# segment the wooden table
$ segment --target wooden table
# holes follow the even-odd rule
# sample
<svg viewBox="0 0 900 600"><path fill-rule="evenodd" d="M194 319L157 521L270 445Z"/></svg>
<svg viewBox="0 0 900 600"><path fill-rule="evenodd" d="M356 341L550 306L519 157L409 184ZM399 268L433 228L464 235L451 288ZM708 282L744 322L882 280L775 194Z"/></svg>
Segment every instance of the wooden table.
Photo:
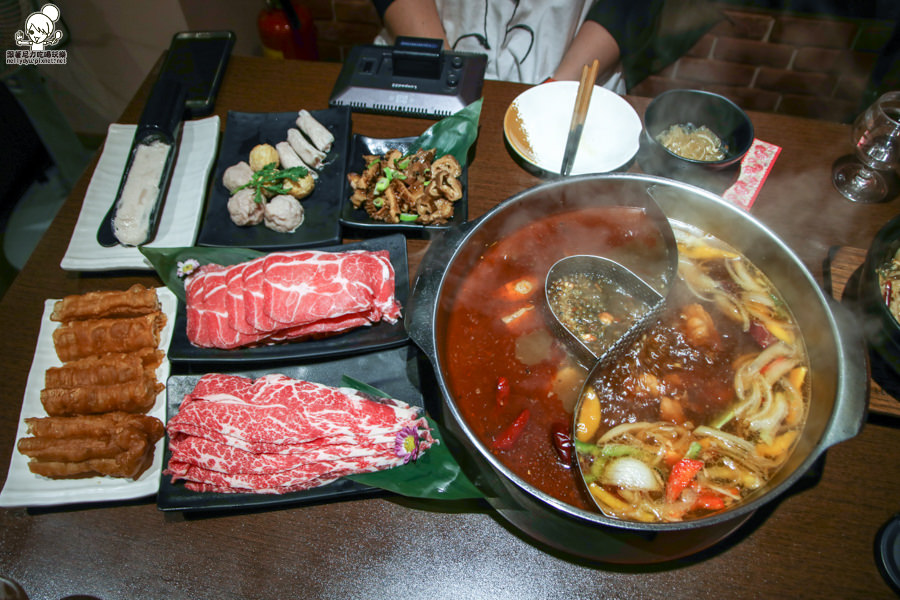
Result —
<svg viewBox="0 0 900 600"><path fill-rule="evenodd" d="M33 510L0 508L0 573L19 581L32 599L88 595L104 598L378 598L414 596L424 598L601 598L605 597L716 598L807 597L873 598L893 596L874 565L873 541L880 526L900 508L900 433L897 420L874 413L859 436L828 450L820 480L759 512L733 536L697 556L658 565L626 566L595 564L561 555L522 536L480 502L436 503L391 496L343 501L278 510L223 514L201 518L159 512L152 497L118 504ZM866 248L879 227L898 211L898 202L860 206L843 200L830 184L831 163L851 149L846 125L751 112L758 137L784 148L751 212L789 243L819 279L830 247ZM0 405L0 464L9 465L22 397L38 331L44 299L99 289L124 289L133 282L159 285L153 273L73 274L58 267L68 244L94 164L89 166L24 269L0 303L2 401ZM227 109L264 112L325 108L339 65L233 57L215 105L224 127ZM501 123L506 107L525 86L488 81L475 157L470 169L470 217L478 216L506 197L540 182L515 164L504 147ZM417 135L430 123L424 120L354 114L353 131L377 137ZM153 73L122 116L121 122L137 122ZM409 241L410 268L414 272L427 242ZM648 99L628 98L642 112Z"/></svg>

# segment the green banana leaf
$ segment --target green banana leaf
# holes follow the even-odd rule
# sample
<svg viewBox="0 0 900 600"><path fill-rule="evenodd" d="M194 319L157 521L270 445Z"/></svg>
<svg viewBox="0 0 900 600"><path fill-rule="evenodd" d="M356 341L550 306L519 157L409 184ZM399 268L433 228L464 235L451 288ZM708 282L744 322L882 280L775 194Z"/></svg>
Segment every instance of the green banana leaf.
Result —
<svg viewBox="0 0 900 600"><path fill-rule="evenodd" d="M345 478L367 485L411 497L450 500L484 498L483 493L467 478L443 441L440 429L436 422L426 416L427 421L432 430L432 435L437 442L433 445L416 460L394 468L375 472L348 476ZM347 376L342 376L341 385L375 396L388 397L385 393L371 386Z"/></svg>
<svg viewBox="0 0 900 600"><path fill-rule="evenodd" d="M444 118L434 124L415 140L411 145L410 152L414 152L419 149L426 149L435 148L438 157L451 153L462 166L466 165L469 149L476 139L483 99L479 99L454 114Z"/></svg>
<svg viewBox="0 0 900 600"><path fill-rule="evenodd" d="M201 265L212 263L227 266L250 260L262 255L262 252L242 248L190 247L155 248L147 247L139 247L140 252L148 259L166 286L183 302L185 301L184 280L177 275L179 264L191 259L195 260Z"/></svg>

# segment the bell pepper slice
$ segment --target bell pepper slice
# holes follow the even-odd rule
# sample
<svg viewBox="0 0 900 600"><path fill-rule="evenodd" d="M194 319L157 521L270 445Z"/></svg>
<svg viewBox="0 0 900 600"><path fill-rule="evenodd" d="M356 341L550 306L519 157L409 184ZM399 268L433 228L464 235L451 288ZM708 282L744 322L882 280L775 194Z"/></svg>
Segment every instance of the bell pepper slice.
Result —
<svg viewBox="0 0 900 600"><path fill-rule="evenodd" d="M722 510L725 506L724 500L719 496L711 493L701 493L697 498L691 510L703 509L708 510Z"/></svg>
<svg viewBox="0 0 900 600"><path fill-rule="evenodd" d="M671 503L676 501L684 490L692 482L703 466L703 461L687 458L683 458L672 467L666 486L666 501Z"/></svg>

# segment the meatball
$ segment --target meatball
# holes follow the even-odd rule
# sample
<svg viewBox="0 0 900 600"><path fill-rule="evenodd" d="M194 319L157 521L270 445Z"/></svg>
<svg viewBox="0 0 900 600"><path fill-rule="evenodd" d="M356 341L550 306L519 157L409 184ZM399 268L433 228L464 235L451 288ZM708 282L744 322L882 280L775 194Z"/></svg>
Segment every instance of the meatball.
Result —
<svg viewBox="0 0 900 600"><path fill-rule="evenodd" d="M246 185L250 181L253 171L247 162L242 161L227 168L223 174L223 185L232 193L242 186Z"/></svg>
<svg viewBox="0 0 900 600"><path fill-rule="evenodd" d="M228 211L232 220L236 225L241 226L256 225L263 221L265 210L264 203L256 202L254 198L255 194L254 189L246 188L239 191L230 197L227 204Z"/></svg>
<svg viewBox="0 0 900 600"><path fill-rule="evenodd" d="M290 233L294 231L302 224L304 217L304 210L300 202L292 196L283 194L274 197L265 207L264 216L264 223L266 227L274 231L286 233Z"/></svg>
<svg viewBox="0 0 900 600"><path fill-rule="evenodd" d="M249 164L254 172L262 169L267 165L271 163L275 163L276 167L280 166L280 159L276 148L268 144L259 144L252 149L249 155Z"/></svg>

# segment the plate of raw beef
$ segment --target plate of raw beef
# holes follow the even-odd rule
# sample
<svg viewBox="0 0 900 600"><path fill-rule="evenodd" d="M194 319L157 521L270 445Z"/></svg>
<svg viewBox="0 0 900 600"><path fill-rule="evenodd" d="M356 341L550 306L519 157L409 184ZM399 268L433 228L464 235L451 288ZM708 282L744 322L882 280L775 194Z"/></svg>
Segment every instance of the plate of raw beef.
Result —
<svg viewBox="0 0 900 600"><path fill-rule="evenodd" d="M417 350L411 345L310 364L272 369L249 370L229 374L255 378L276 373L292 378L340 388L342 376L347 376L370 385L411 406L421 408L425 404L419 387ZM346 497L356 497L381 493L379 489L342 478L322 486L285 494L197 492L187 489L183 481L172 482L170 475L162 474L157 499L158 509L165 511L211 511L262 508L316 502ZM192 391L202 375L170 375L167 384L167 422L177 414L185 395ZM164 470L172 457L168 438L166 438ZM240 423L240 414L233 423L236 428L252 428L254 423ZM208 457L214 463L217 457Z"/></svg>
<svg viewBox="0 0 900 600"><path fill-rule="evenodd" d="M386 252L394 277L394 292L392 304L399 309L400 315L391 320L384 319L329 335L329 320L321 320L325 328L309 333L302 329L294 328L284 335L261 336L259 341L253 341L252 337L229 338L229 344L211 347L205 342L221 334L198 330L200 320L195 316L189 324L185 302L179 302L172 341L168 353L170 361L217 365L231 365L258 362L274 363L317 358L321 359L400 346L409 341L401 316L409 296L409 276L405 237L397 234L346 244L319 248L296 253L299 261L303 254L315 255L324 252L344 253L355 250L363 250L380 255L383 262ZM305 289L284 287L273 281L270 290L286 296L280 304L282 312L297 313L305 302L329 306L340 301L343 289L329 289L327 294L306 293ZM227 321L228 306L223 302L219 306L212 300L209 305L202 307L209 321ZM290 251L262 255L276 264L276 258L282 261L274 266L281 270L293 255ZM271 320L271 313L257 315L254 311L251 319L259 322ZM222 281L223 289L234 290L236 282ZM220 349L229 345L240 344L232 349ZM338 280L337 287L349 284ZM289 337L303 336L290 342ZM316 287L304 284L301 288ZM287 317L276 315L282 321Z"/></svg>

